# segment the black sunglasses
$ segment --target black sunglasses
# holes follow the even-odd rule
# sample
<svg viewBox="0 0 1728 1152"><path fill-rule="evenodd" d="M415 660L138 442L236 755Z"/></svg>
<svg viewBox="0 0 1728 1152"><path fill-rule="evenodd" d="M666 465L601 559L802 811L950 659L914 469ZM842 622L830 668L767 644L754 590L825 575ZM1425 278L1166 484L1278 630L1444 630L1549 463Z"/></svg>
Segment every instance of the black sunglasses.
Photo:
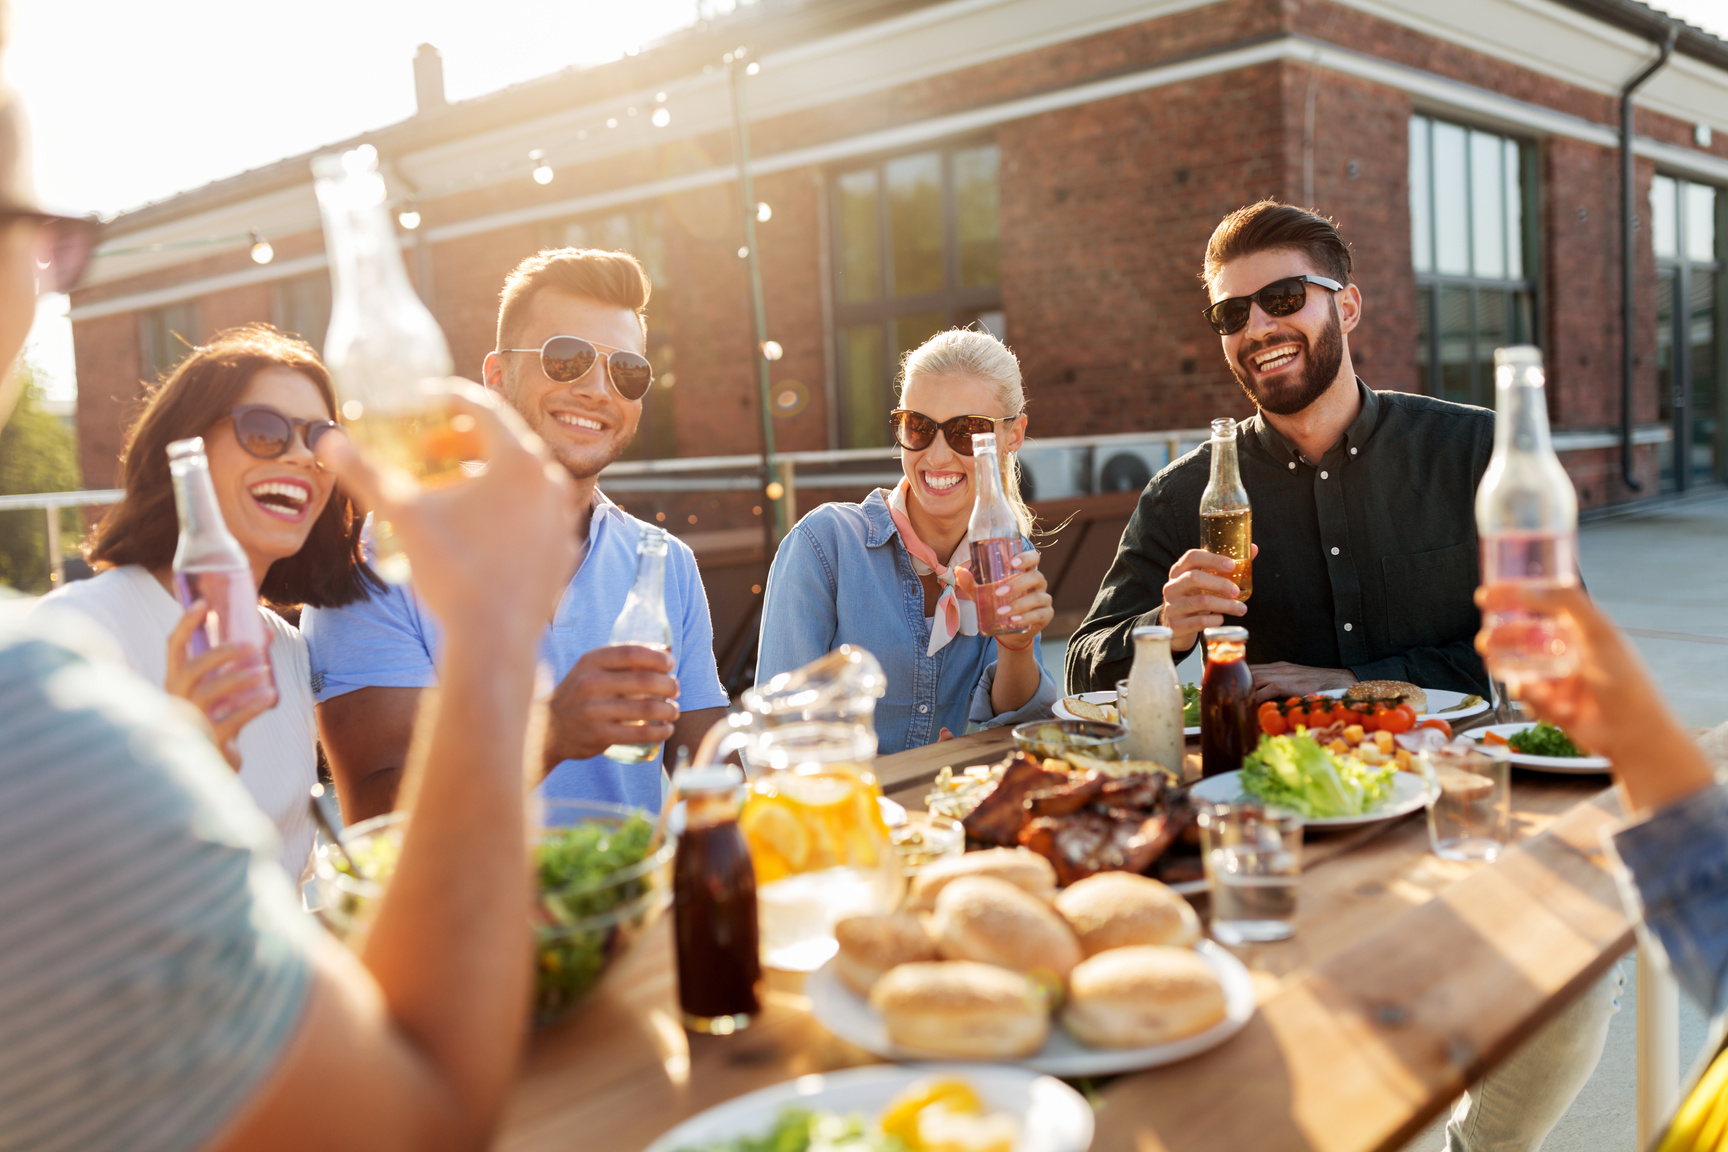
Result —
<svg viewBox="0 0 1728 1152"><path fill-rule="evenodd" d="M229 416L233 422L238 442L246 452L260 459L273 459L283 456L290 448L298 431L308 450L315 453L317 443L325 433L340 427L331 420L311 421L291 417L268 405L241 405L230 409Z"/></svg>
<svg viewBox="0 0 1728 1152"><path fill-rule="evenodd" d="M1251 304L1256 302L1269 317L1284 317L1300 311L1306 304L1307 284L1314 284L1335 292L1342 291L1343 284L1329 278L1311 275L1301 275L1278 280L1247 296L1226 298L1209 306L1202 313L1217 334L1228 335L1240 331L1248 322Z"/></svg>
<svg viewBox="0 0 1728 1152"><path fill-rule="evenodd" d="M69 293L80 281L96 242L99 223L95 217L70 217L30 210L0 208L0 225L22 220L33 222L36 226L33 254L38 293Z"/></svg>
<svg viewBox="0 0 1728 1152"><path fill-rule="evenodd" d="M939 429L950 448L955 452L968 457L973 455L972 436L979 434L994 432L999 419L973 415L960 415L941 422L919 412L898 408L890 413L890 426L896 443L904 449L914 451L925 449L932 443Z"/></svg>
<svg viewBox="0 0 1728 1152"><path fill-rule="evenodd" d="M557 383L574 383L588 373L599 357L599 348L610 347L575 336L562 335L549 338L540 349L498 349L500 353L538 353L542 370L547 377ZM642 399L653 384L653 368L645 357L626 350L614 349L606 356L607 374L612 386L622 397L633 401Z"/></svg>

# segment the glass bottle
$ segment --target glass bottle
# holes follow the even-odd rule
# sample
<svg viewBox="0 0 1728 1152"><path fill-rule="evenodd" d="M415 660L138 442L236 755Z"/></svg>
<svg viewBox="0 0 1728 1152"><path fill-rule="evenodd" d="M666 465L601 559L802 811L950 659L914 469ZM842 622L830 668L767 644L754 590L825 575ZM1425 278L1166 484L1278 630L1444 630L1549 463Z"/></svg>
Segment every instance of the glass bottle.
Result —
<svg viewBox="0 0 1728 1152"><path fill-rule="evenodd" d="M1016 575L1011 561L1023 548L1021 525L1006 497L995 433L979 433L972 436L976 497L968 528L971 544L972 572L976 582L975 604L979 634L990 636L1022 632L1000 611L995 589L997 584Z"/></svg>
<svg viewBox="0 0 1728 1152"><path fill-rule="evenodd" d="M1252 591L1251 512L1248 496L1240 478L1237 453L1237 426L1233 419L1226 417L1211 421L1210 458L1210 478L1201 498L1200 517L1204 550L1236 560L1236 570L1232 577L1239 590L1237 600L1248 601Z"/></svg>
<svg viewBox="0 0 1728 1152"><path fill-rule="evenodd" d="M637 569L635 581L613 626L609 644L634 644L670 651L672 632L664 602L664 576L667 544L664 530L645 526L640 533L637 551ZM602 754L608 758L625 763L640 763L658 759L661 745L653 744L616 744L608 747Z"/></svg>
<svg viewBox="0 0 1728 1152"><path fill-rule="evenodd" d="M270 636L259 608L259 597L250 563L240 544L227 528L216 496L202 437L170 442L167 451L179 525L178 543L172 563L177 598L184 608L201 598L209 606L203 625L193 633L188 652L194 657L224 643L240 643L253 649L265 667L271 704L275 703L277 691L269 661Z"/></svg>
<svg viewBox="0 0 1728 1152"><path fill-rule="evenodd" d="M426 483L459 477L461 462L475 455L471 429L457 428L423 384L450 376L453 362L440 327L413 288L406 273L375 149L369 145L343 153L317 156L312 164L332 279L332 307L324 353L340 402L340 417L357 440ZM387 581L407 581L409 564L388 523L374 516L371 531L373 566Z"/></svg>
<svg viewBox="0 0 1728 1152"><path fill-rule="evenodd" d="M1551 445L1541 351L1533 346L1514 346L1495 350L1496 418L1494 451L1476 495L1475 512L1481 551L1482 582L1486 585L1517 583L1568 585L1578 581L1577 506L1575 489ZM1566 624L1551 614L1515 610L1490 612L1483 622L1489 637L1488 671L1516 694L1520 683L1570 675L1578 664L1576 645Z"/></svg>
<svg viewBox="0 0 1728 1152"><path fill-rule="evenodd" d="M744 790L743 775L737 768L724 764L696 770L682 768L675 774L674 787L685 802L685 827L677 846L673 868L674 926L680 1009L684 1025L696 1032L726 1035L745 1028L760 1011L758 987L761 977L755 875L739 819Z"/></svg>
<svg viewBox="0 0 1728 1152"><path fill-rule="evenodd" d="M1129 729L1128 750L1131 759L1154 761L1181 778L1185 745L1182 689L1171 655L1172 630L1168 626L1138 626L1131 631L1135 652L1125 695L1118 703L1122 719Z"/></svg>
<svg viewBox="0 0 1728 1152"><path fill-rule="evenodd" d="M1248 630L1239 626L1206 628L1203 633L1206 653L1200 700L1202 777L1210 777L1240 769L1244 756L1254 747L1255 727L1252 708L1253 680L1245 659Z"/></svg>

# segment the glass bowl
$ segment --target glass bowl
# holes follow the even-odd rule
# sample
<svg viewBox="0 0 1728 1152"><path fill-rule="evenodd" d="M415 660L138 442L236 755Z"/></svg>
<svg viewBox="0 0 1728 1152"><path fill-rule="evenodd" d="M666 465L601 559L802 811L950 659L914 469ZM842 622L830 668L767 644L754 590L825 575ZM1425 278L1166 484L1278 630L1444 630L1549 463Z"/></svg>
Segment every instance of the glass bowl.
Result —
<svg viewBox="0 0 1728 1152"><path fill-rule="evenodd" d="M1016 749L1039 758L1065 759L1068 753L1074 752L1100 760L1119 761L1127 759L1126 748L1128 729L1121 724L1084 720L1045 719L1023 723L1015 727L1012 732Z"/></svg>
<svg viewBox="0 0 1728 1152"><path fill-rule="evenodd" d="M628 836L647 839L656 817L650 812L607 803L571 800L545 800L543 824L535 836L539 898L533 915L536 955L534 1006L536 1025L549 1024L571 1011L634 946L671 902L671 864L676 845L670 833L655 851L622 866L586 871L581 862L610 848L613 834L629 826ZM357 952L363 947L378 901L396 863L406 816L393 812L353 825L343 834L343 845L362 869L383 878L382 882L356 878L328 841L321 841L315 852L314 883L323 920L336 936ZM586 851L559 850L574 838L579 838Z"/></svg>

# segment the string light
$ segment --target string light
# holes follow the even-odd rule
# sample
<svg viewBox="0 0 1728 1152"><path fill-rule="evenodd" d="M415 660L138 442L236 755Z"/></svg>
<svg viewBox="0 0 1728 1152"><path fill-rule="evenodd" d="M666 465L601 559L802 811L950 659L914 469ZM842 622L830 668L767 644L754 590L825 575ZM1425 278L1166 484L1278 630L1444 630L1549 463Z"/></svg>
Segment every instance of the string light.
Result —
<svg viewBox="0 0 1728 1152"><path fill-rule="evenodd" d="M783 357L784 353L783 347L777 342L772 340L762 342L761 349L763 357L770 362L778 361Z"/></svg>
<svg viewBox="0 0 1728 1152"><path fill-rule="evenodd" d="M736 253L739 259L747 259L749 255L749 250L748 246L740 246Z"/></svg>
<svg viewBox="0 0 1728 1152"><path fill-rule="evenodd" d="M772 210L769 204L765 202L758 202L756 209L756 218L758 222L765 223L771 220L772 216Z"/></svg>
<svg viewBox="0 0 1728 1152"><path fill-rule="evenodd" d="M662 104L666 103L668 96L667 92L661 91L656 93L655 99L656 103Z"/></svg>
<svg viewBox="0 0 1728 1152"><path fill-rule="evenodd" d="M251 240L250 257L256 264L267 265L272 262L274 255L273 246L256 230L252 230L249 235Z"/></svg>
<svg viewBox="0 0 1728 1152"><path fill-rule="evenodd" d="M751 62L745 70L747 75L754 76L760 74L760 66L759 62Z"/></svg>
<svg viewBox="0 0 1728 1152"><path fill-rule="evenodd" d="M422 218L415 202L410 200L404 208L398 215L398 223L406 230L413 231L420 226Z"/></svg>
<svg viewBox="0 0 1728 1152"><path fill-rule="evenodd" d="M651 122L655 128L664 128L670 123L671 115L668 109L662 107L656 109L651 117Z"/></svg>
<svg viewBox="0 0 1728 1152"><path fill-rule="evenodd" d="M535 182L541 185L549 184L554 178L555 172L546 161L542 150L536 149L529 153L530 160L534 162L535 166L532 171L532 176Z"/></svg>

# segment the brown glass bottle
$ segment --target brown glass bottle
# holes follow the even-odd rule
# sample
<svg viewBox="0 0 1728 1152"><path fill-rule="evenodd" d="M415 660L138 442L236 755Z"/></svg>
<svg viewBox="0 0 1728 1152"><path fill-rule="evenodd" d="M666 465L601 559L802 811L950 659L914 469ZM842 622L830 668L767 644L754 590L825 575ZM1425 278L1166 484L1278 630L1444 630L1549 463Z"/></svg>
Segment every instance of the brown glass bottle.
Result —
<svg viewBox="0 0 1728 1152"><path fill-rule="evenodd" d="M754 869L738 821L743 781L736 769L710 769L689 774L680 784L686 804L686 824L674 857L674 921L680 1007L684 1025L694 1031L725 1035L745 1028L760 1011L758 987L761 976Z"/></svg>
<svg viewBox="0 0 1728 1152"><path fill-rule="evenodd" d="M1252 704L1253 680L1245 659L1246 629L1237 625L1205 629L1206 661L1202 681L1200 703L1202 776L1209 777L1240 769L1245 755L1252 750L1255 734Z"/></svg>

